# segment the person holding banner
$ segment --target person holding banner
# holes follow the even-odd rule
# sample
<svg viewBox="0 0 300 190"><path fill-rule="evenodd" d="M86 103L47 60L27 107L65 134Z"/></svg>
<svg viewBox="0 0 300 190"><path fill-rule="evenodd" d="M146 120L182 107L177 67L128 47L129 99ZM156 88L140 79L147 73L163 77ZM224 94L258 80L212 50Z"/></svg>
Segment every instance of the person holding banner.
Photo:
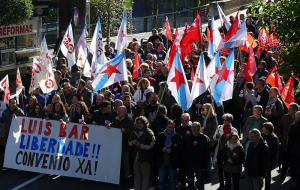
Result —
<svg viewBox="0 0 300 190"><path fill-rule="evenodd" d="M93 112L91 120L92 122L92 124L97 125L107 126L108 125L112 122L114 121L114 117L112 113L111 112L111 102L110 102L106 100L102 102L100 108L101 106L101 109L97 110L94 112Z"/></svg>
<svg viewBox="0 0 300 190"><path fill-rule="evenodd" d="M41 104L37 103L34 107L34 108L31 113L30 116L31 117L35 118L39 118L44 119L45 117L45 113Z"/></svg>
<svg viewBox="0 0 300 190"><path fill-rule="evenodd" d="M89 111L85 103L81 101L76 104L75 113L73 114L71 122L83 124L89 124L91 119L91 116Z"/></svg>
<svg viewBox="0 0 300 190"><path fill-rule="evenodd" d="M137 190L148 190L148 185L150 181L150 162L152 161L153 155L152 149L155 143L155 137L153 132L149 127L149 122L147 118L143 116L137 117L135 122L137 127L136 129L131 135L128 141L129 146L133 146L133 155L134 166L133 164L134 172L134 189Z"/></svg>
<svg viewBox="0 0 300 190"><path fill-rule="evenodd" d="M16 100L14 99L10 99L9 101L8 108L3 112L1 117L0 118L0 123L4 123L5 127L5 133L4 140L4 144L6 144L6 143L10 129L12 118L12 117L19 116L25 116L23 110L18 107L17 108Z"/></svg>
<svg viewBox="0 0 300 190"><path fill-rule="evenodd" d="M68 115L67 115L65 107L61 101L59 102L57 102L54 104L52 112L50 113L46 119L47 120L51 119L52 120L58 120L60 122L68 122L69 120Z"/></svg>

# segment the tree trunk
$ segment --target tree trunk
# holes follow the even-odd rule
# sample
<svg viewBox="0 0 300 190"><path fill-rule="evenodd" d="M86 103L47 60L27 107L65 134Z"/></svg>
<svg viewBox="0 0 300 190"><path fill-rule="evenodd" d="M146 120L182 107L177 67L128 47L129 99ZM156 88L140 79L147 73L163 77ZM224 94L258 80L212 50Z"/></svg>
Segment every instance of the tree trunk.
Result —
<svg viewBox="0 0 300 190"><path fill-rule="evenodd" d="M193 2L193 6L194 8L199 6L200 2L200 0L194 0ZM193 16L194 20L197 15L199 13L197 11L199 10L193 9Z"/></svg>
<svg viewBox="0 0 300 190"><path fill-rule="evenodd" d="M106 44L109 45L110 41L110 17L111 13L110 4L111 0L109 0L107 6L108 4L108 10L107 25L107 35Z"/></svg>
<svg viewBox="0 0 300 190"><path fill-rule="evenodd" d="M166 13L169 13L170 11L170 6L169 5L171 4L171 0L167 0Z"/></svg>
<svg viewBox="0 0 300 190"><path fill-rule="evenodd" d="M152 3L152 16L153 14L152 21L152 28L156 28L157 26L157 22L158 8L158 0L153 0Z"/></svg>

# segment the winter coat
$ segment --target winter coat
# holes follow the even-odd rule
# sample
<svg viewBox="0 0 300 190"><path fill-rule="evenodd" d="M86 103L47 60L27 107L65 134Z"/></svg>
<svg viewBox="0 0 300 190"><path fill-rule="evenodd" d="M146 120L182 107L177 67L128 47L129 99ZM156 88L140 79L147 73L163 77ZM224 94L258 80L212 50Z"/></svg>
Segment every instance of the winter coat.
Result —
<svg viewBox="0 0 300 190"><path fill-rule="evenodd" d="M252 125L254 121L256 118L253 117L255 116L250 116L247 120L243 127L243 135L242 144L244 144L248 138L248 135L252 127ZM265 117L261 116L261 121L260 126L258 130L262 131L262 126L265 122L269 122L268 121Z"/></svg>
<svg viewBox="0 0 300 190"><path fill-rule="evenodd" d="M149 92L154 92L154 88L151 86L148 87L148 88L144 90L144 93L140 87L139 87L134 94L133 99L136 104L139 100L144 101L146 100L146 94Z"/></svg>
<svg viewBox="0 0 300 190"><path fill-rule="evenodd" d="M133 146L133 151L132 156L134 161L142 163L143 162L149 162L153 161L153 151L152 149L155 143L155 138L154 134L151 129L147 128L145 130L141 136L139 136L139 132L137 129L133 131L128 141L128 145L131 146ZM140 147L137 147L133 145L133 140L136 140L141 144Z"/></svg>
<svg viewBox="0 0 300 190"><path fill-rule="evenodd" d="M224 148L226 143L227 143L227 140L224 139L226 139L224 135L223 137L224 132L223 129L224 125L219 125L215 131L214 135L213 136L213 140L215 141L219 140L219 147L218 151L221 151L222 152ZM235 128L231 125L230 128L231 128L231 132L235 132L238 133L237 129ZM218 139L217 136L219 130L220 137Z"/></svg>
<svg viewBox="0 0 300 190"><path fill-rule="evenodd" d="M101 110L99 110L95 111L92 115L91 122L95 121L97 124L98 125L106 126L108 123L104 122L107 120L109 121L109 123L112 123L113 122L115 118L113 114L111 112L103 114Z"/></svg>
<svg viewBox="0 0 300 190"><path fill-rule="evenodd" d="M173 169L177 169L181 160L182 159L180 159L183 152L183 141L180 135L178 134L176 134L171 138L172 144L170 148L171 152L169 155L170 162L171 166ZM164 160L164 154L168 154L163 152L163 148L165 147L166 135L165 137L164 132L158 134L154 147L154 149L157 153L157 165L159 169Z"/></svg>
<svg viewBox="0 0 300 190"><path fill-rule="evenodd" d="M217 127L218 127L217 117L215 116L211 116L213 117L207 118L206 125L204 129L203 133L209 137L210 139L210 144L211 148L215 143L215 140L213 138L215 132ZM200 116L199 119L200 124L201 122L201 126L203 126L205 121L204 121L203 117Z"/></svg>
<svg viewBox="0 0 300 190"><path fill-rule="evenodd" d="M241 144L237 145L233 150L230 149L226 143L223 153L224 169L225 172L232 173L240 173L242 170L242 165L244 162L245 161L244 150ZM233 163L234 164L232 164L227 161L230 157Z"/></svg>
<svg viewBox="0 0 300 190"><path fill-rule="evenodd" d="M296 124L292 125L288 133L288 151L293 155L295 155L300 156L300 122L299 120Z"/></svg>
<svg viewBox="0 0 300 190"><path fill-rule="evenodd" d="M198 134L200 135L196 137L195 136L191 134L187 134L184 143L184 160L187 167L190 166L195 166L204 170L206 170L208 166L210 154L210 144L209 139L206 135L202 134Z"/></svg>
<svg viewBox="0 0 300 190"><path fill-rule="evenodd" d="M270 155L269 147L268 146L266 141L262 138L254 149L254 144L252 141L249 145L246 159L245 164L245 171L247 174L248 175L252 177L266 177L267 172L269 167Z"/></svg>
<svg viewBox="0 0 300 190"><path fill-rule="evenodd" d="M5 125L5 136L7 137L9 133L12 119L12 115L15 114L17 116L25 116L24 112L18 107L16 107L12 112L8 107L7 109L3 111L2 116L1 118L0 116L0 123L4 123Z"/></svg>
<svg viewBox="0 0 300 190"><path fill-rule="evenodd" d="M150 129L154 132L155 136L156 138L157 136L157 135L165 130L167 121L169 120L169 118L163 115L160 115L156 117L150 124Z"/></svg>
<svg viewBox="0 0 300 190"><path fill-rule="evenodd" d="M111 127L122 129L120 128L124 128L125 130L122 134L122 152L126 152L130 150L129 149L128 141L134 129L134 124L132 120L127 116L125 116L125 117L121 119L118 117L116 117L111 125Z"/></svg>
<svg viewBox="0 0 300 190"><path fill-rule="evenodd" d="M262 137L264 138L267 143L269 147L270 155L270 165L274 166L275 164L276 166L277 159L276 161L277 157L277 155L276 157L279 147L279 142L278 138L275 133L271 133L270 135L266 135L262 133Z"/></svg>
<svg viewBox="0 0 300 190"><path fill-rule="evenodd" d="M68 116L66 112L61 111L57 113L55 112L51 112L48 116L50 120L58 120L62 119L64 122L68 122L69 121Z"/></svg>
<svg viewBox="0 0 300 190"><path fill-rule="evenodd" d="M291 115L287 114L286 114L282 116L279 124L278 136L281 143L281 147L286 151L287 149L287 145L288 133L291 126L293 122L293 119Z"/></svg>

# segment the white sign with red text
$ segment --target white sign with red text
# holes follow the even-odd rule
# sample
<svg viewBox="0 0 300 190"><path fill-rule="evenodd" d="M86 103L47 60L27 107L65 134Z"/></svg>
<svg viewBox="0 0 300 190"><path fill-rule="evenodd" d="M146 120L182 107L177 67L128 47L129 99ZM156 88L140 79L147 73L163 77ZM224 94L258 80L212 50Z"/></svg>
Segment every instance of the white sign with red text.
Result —
<svg viewBox="0 0 300 190"><path fill-rule="evenodd" d="M29 20L29 21L23 24L15 25L4 26L0 27L0 38L4 38L8 37L19 36L24 35L37 33L38 25L38 24L37 20Z"/></svg>

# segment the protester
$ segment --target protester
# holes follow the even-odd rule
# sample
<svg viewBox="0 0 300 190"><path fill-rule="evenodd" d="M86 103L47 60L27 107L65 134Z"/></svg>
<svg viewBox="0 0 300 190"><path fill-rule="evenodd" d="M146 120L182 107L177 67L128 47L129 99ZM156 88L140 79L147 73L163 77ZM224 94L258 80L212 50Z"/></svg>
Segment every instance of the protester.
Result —
<svg viewBox="0 0 300 190"><path fill-rule="evenodd" d="M45 117L45 113L41 104L37 103L38 104L35 104L34 108L31 112L31 113L30 117L44 119Z"/></svg>
<svg viewBox="0 0 300 190"><path fill-rule="evenodd" d="M204 186L203 173L207 168L209 160L210 152L210 142L209 138L205 135L200 133L200 128L201 126L199 122L194 122L192 125L192 133L188 134L185 139L184 143L184 147L185 151L184 154L184 158L187 170L188 185L188 189L190 190L194 190L195 188L194 182L195 174L196 174L197 181L196 184L196 188L200 190L204 190Z"/></svg>
<svg viewBox="0 0 300 190"><path fill-rule="evenodd" d="M151 163L153 157L152 150L153 147L155 143L155 138L154 134L151 129L147 128L150 126L149 125L148 119L143 116L141 116L136 119L136 124L137 128L131 135L128 141L129 146L133 146L133 155L132 153L134 164L133 166L134 170L134 185L135 189L148 190L148 185L150 181L150 161Z"/></svg>
<svg viewBox="0 0 300 190"><path fill-rule="evenodd" d="M103 101L101 105L101 109L94 112L93 113L91 118L92 122L92 124L96 125L100 125L104 126L108 125L112 122L113 122L115 118L113 114L111 112L111 103L109 101L105 100L106 101Z"/></svg>
<svg viewBox="0 0 300 190"><path fill-rule="evenodd" d="M59 102L54 103L54 104L53 108L51 112L46 119L47 120L51 119L52 120L58 120L60 122L68 122L69 120L68 115L67 115L65 107L61 101Z"/></svg>
<svg viewBox="0 0 300 190"><path fill-rule="evenodd" d="M239 140L239 136L236 132L232 132L229 136L229 142L228 140L226 144L223 152L224 170L225 182L226 180L225 186L225 190L231 190L231 178L232 178L234 190L239 190L240 172L241 174L242 169L242 165L245 161L244 152L243 146L240 144Z"/></svg>
<svg viewBox="0 0 300 190"><path fill-rule="evenodd" d="M72 118L71 122L83 124L90 124L91 116L89 111L85 103L85 102L80 101L76 104L75 113L74 112Z"/></svg>
<svg viewBox="0 0 300 190"><path fill-rule="evenodd" d="M259 189L257 190L262 189L263 184L263 180L267 175L270 159L270 153L269 148L266 141L261 137L261 133L258 129L254 129L250 131L250 138L251 142L248 149L245 164L246 186L248 190Z"/></svg>

